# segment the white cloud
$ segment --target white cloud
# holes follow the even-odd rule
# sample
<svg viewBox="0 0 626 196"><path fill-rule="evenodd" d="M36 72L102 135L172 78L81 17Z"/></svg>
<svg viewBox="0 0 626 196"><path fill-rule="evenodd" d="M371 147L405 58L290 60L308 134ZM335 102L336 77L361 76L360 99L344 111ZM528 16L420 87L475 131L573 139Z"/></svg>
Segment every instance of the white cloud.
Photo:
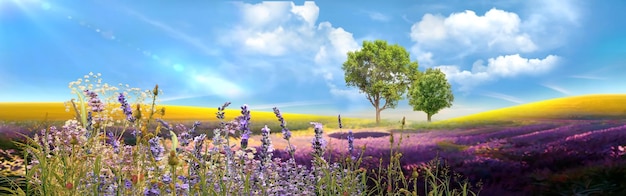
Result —
<svg viewBox="0 0 626 196"><path fill-rule="evenodd" d="M540 84L543 86L550 89L561 93L565 95L570 95L573 94L569 91L559 86L554 85L550 84Z"/></svg>
<svg viewBox="0 0 626 196"><path fill-rule="evenodd" d="M247 27L252 28L258 28L262 29L270 26L274 27L278 24L288 19L285 17L285 13L290 11L292 6L288 3L284 2L272 1L267 1L257 4L249 4L237 2L242 14L243 14L243 19L242 23Z"/></svg>
<svg viewBox="0 0 626 196"><path fill-rule="evenodd" d="M529 8L523 20L517 13L492 8L480 16L471 10L451 14L447 16L432 14L425 14L421 20L412 25L410 36L414 44L411 48L412 55L416 57L421 66L430 67L439 67L446 73L449 80L460 84L461 90L466 91L485 82L522 75L537 75L549 72L558 64L559 57L555 55L548 55L543 59L530 59L524 58L519 54L536 53L563 46L568 33L564 29L580 20L578 5L572 1L567 0L557 2L535 1L543 6ZM486 66L482 60L477 60L469 71L462 68L466 66L444 65L435 66L442 60L453 62L466 61L465 57L475 57L489 58Z"/></svg>
<svg viewBox="0 0 626 196"><path fill-rule="evenodd" d="M379 12L377 12L371 11L373 12L368 12L368 16L371 17L369 18L375 21L386 22L390 21L391 17L390 17Z"/></svg>
<svg viewBox="0 0 626 196"><path fill-rule="evenodd" d="M481 93L481 95L489 97L503 100L519 104L526 102L521 99L517 97L512 96L500 93L492 92L484 92L486 93Z"/></svg>
<svg viewBox="0 0 626 196"><path fill-rule="evenodd" d="M491 74L504 77L513 77L519 74L526 74L533 75L542 74L547 72L554 68L557 64L559 57L553 55L549 55L543 59L531 59L523 58L518 54L513 55L501 56L494 58L489 59L487 67L480 65L475 65L477 69L484 70Z"/></svg>
<svg viewBox="0 0 626 196"><path fill-rule="evenodd" d="M240 24L235 24L233 29L220 38L222 44L235 48L237 52L243 52L247 55L256 56L262 55L277 57L288 57L302 58L302 64L299 64L297 69L292 69L295 75L305 75L312 72L329 84L329 90L331 94L341 97L346 97L346 93L335 88L336 79L343 79L342 63L346 60L347 52L356 50L360 48L359 44L354 40L353 34L340 27L333 27L331 23L325 21L317 23L319 9L314 2L308 1L301 5L296 5L290 2L264 2L256 4L237 3L244 16Z"/></svg>
<svg viewBox="0 0 626 196"><path fill-rule="evenodd" d="M462 70L457 66L450 65L438 66L436 67L446 74L447 79L460 85L460 91L468 91L474 87L479 85L485 82L494 80L500 78L509 78L521 75L537 75L546 73L558 65L559 60L559 56L549 55L543 59L529 59L521 57L518 53L514 55L498 56L499 57L489 59L486 67L481 60L475 62L471 71L466 70Z"/></svg>
<svg viewBox="0 0 626 196"><path fill-rule="evenodd" d="M315 42L319 42L319 37L317 40L315 26L319 13L319 9L315 3L307 1L302 5L295 5L293 2L265 1L257 4L249 4L240 2L236 3L243 16L241 22L220 38L220 42L225 45L236 47L239 51L251 54L258 54L274 56L282 56L288 54L292 54L293 51L309 51L313 48L317 49Z"/></svg>
<svg viewBox="0 0 626 196"><path fill-rule="evenodd" d="M412 55L410 56L414 56L417 60L420 66L423 66L428 68L433 66L435 62L434 63L433 56L434 56L432 52L426 52L421 49L416 45L415 45L411 47L411 51Z"/></svg>
<svg viewBox="0 0 626 196"><path fill-rule="evenodd" d="M452 47L472 52L478 50L497 51L510 53L525 52L532 52L537 50L537 46L527 33L523 32L520 28L521 21L518 14L493 8L481 16L477 15L474 11L468 10L458 13L452 13L447 18L439 15L425 14L422 19L411 27L411 39L416 42L416 46L425 51L435 48L445 48Z"/></svg>

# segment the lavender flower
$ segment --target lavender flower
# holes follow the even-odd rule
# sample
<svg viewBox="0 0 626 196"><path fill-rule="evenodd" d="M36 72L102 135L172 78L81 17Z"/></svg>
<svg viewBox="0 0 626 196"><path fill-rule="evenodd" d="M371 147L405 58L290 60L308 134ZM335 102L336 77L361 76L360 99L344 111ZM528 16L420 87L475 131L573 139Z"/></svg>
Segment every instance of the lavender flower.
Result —
<svg viewBox="0 0 626 196"><path fill-rule="evenodd" d="M312 145L316 156L322 157L324 153L324 149L326 145L326 141L323 137L323 126L321 123L315 122L311 122L312 125L314 125L315 134L315 138L312 141Z"/></svg>
<svg viewBox="0 0 626 196"><path fill-rule="evenodd" d="M164 184L168 184L172 182L172 179L170 174L164 174L161 179L161 180Z"/></svg>
<svg viewBox="0 0 626 196"><path fill-rule="evenodd" d="M261 129L262 133L262 140L261 138L262 143L260 155L262 162L265 161L271 161L272 151L273 153L273 148L272 143L269 137L270 137L270 129L265 124L264 128Z"/></svg>
<svg viewBox="0 0 626 196"><path fill-rule="evenodd" d="M127 120L132 123L132 122L136 121L135 120L132 114L132 110L130 105L128 103L123 93L119 93L118 100L121 105L121 108L126 116Z"/></svg>
<svg viewBox="0 0 626 196"><path fill-rule="evenodd" d="M205 134L201 134L198 136L194 137L194 148L192 151L193 156L197 159L200 160L204 160L202 159L201 150L206 136ZM198 171L200 167L200 164L196 162L194 162L190 165L192 165L190 168L190 174L191 176L196 175L198 174L197 170ZM202 162L204 161L199 161Z"/></svg>
<svg viewBox="0 0 626 196"><path fill-rule="evenodd" d="M107 143L111 145L114 149L114 152L117 153L120 151L119 147L120 143L119 140L116 139L111 131L110 131L108 132L107 133L107 139L108 137Z"/></svg>
<svg viewBox="0 0 626 196"><path fill-rule="evenodd" d="M189 180L184 176L178 176L178 179L183 183L176 183L175 187L178 195L183 195L189 191Z"/></svg>
<svg viewBox="0 0 626 196"><path fill-rule="evenodd" d="M88 104L93 112L100 112L104 110L104 103L99 99L97 94L94 92L87 90L83 90L87 97L88 95L90 98Z"/></svg>
<svg viewBox="0 0 626 196"><path fill-rule="evenodd" d="M87 125L85 127L87 131L86 131L85 135L88 139L90 137L92 128L92 119L93 121L92 113L90 110L87 115Z"/></svg>
<svg viewBox="0 0 626 196"><path fill-rule="evenodd" d="M289 140L291 136L291 132L290 131L286 126L286 122L283 117L280 111L277 107L274 107L273 110L275 114L278 119L278 120L281 124L280 125L282 129L283 138L286 140Z"/></svg>
<svg viewBox="0 0 626 196"><path fill-rule="evenodd" d="M132 182L130 180L126 179L125 180L125 184L124 182L125 186L126 189L131 189L132 187Z"/></svg>
<svg viewBox="0 0 626 196"><path fill-rule="evenodd" d="M283 117L280 111L277 107L274 107L273 109L276 116L281 124L280 125L282 129L283 139L287 140L288 144L287 146L287 150L291 156L292 159L295 159L294 152L295 154L295 148L290 142L291 135L291 131L286 127L286 122Z"/></svg>
<svg viewBox="0 0 626 196"><path fill-rule="evenodd" d="M159 185L155 183L151 183L151 187L150 188L146 187L144 190L144 195L147 196L156 196L160 195L160 190L158 186Z"/></svg>
<svg viewBox="0 0 626 196"><path fill-rule="evenodd" d="M156 137L149 140L150 148L151 152L153 156L156 161L160 161L163 157L165 149L164 148L160 143L160 139L162 138Z"/></svg>
<svg viewBox="0 0 626 196"><path fill-rule="evenodd" d="M160 124L168 130L172 130L172 128L169 123L166 122L161 119L156 119Z"/></svg>
<svg viewBox="0 0 626 196"><path fill-rule="evenodd" d="M195 133L195 131L197 128L201 123L198 121L194 122L194 123L192 127L189 131L190 135L191 134Z"/></svg>
<svg viewBox="0 0 626 196"><path fill-rule="evenodd" d="M248 144L249 137L249 133L244 133L243 135L242 133L241 140L241 147L242 149L246 149Z"/></svg>
<svg viewBox="0 0 626 196"><path fill-rule="evenodd" d="M354 136L352 130L349 130L347 137L348 143L348 149L351 156L353 154L354 146L353 147L354 143Z"/></svg>
<svg viewBox="0 0 626 196"><path fill-rule="evenodd" d="M182 147L183 146L185 147L189 145L191 139L192 139L190 134L186 131L182 132L181 132L179 136L179 140Z"/></svg>
<svg viewBox="0 0 626 196"><path fill-rule="evenodd" d="M341 117L342 116L338 115L338 124L340 129L343 128L342 125Z"/></svg>
<svg viewBox="0 0 626 196"><path fill-rule="evenodd" d="M223 120L222 121L221 123L222 127L226 124L223 122L224 118L224 112L225 108L229 106L232 103L230 102L225 102L223 106L222 107L218 107L218 113L217 111L216 116L219 120Z"/></svg>
<svg viewBox="0 0 626 196"><path fill-rule="evenodd" d="M248 107L245 103L241 108L241 115L239 120L240 124L239 129L240 127L241 133L241 147L242 149L246 149L248 144L248 140L251 133L249 125L250 121L250 110L249 112Z"/></svg>

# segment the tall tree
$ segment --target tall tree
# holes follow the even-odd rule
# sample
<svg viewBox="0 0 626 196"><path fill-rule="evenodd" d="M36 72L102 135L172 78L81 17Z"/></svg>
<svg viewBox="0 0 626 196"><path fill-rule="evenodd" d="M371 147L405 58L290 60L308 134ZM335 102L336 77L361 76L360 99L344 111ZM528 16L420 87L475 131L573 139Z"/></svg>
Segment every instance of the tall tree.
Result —
<svg viewBox="0 0 626 196"><path fill-rule="evenodd" d="M418 79L413 81L413 83L409 89L409 103L413 108L414 111L422 111L426 113L428 122L431 122L431 117L442 109L451 107L454 100L454 96L451 89L451 86L447 80L445 74L438 69L429 68Z"/></svg>
<svg viewBox="0 0 626 196"><path fill-rule="evenodd" d="M389 46L385 40L377 40L372 42L368 41L363 41L362 49L352 52L348 52L348 57L346 62L344 62L342 68L345 72L345 79L347 86L353 86L359 88L360 92L366 94L366 97L376 110L376 123L380 124L380 112L389 108L395 108L399 100L401 100L412 80L411 77L418 73L418 66L417 62L411 62L409 54L402 46L395 44Z"/></svg>

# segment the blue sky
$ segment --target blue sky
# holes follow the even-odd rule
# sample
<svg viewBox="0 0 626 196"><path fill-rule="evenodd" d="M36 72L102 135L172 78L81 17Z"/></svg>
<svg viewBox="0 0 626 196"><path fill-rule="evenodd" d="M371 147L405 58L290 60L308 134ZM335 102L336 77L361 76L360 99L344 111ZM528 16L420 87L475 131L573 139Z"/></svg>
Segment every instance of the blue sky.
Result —
<svg viewBox="0 0 626 196"><path fill-rule="evenodd" d="M216 107L225 101L232 101L234 105L249 104L253 109L268 110L277 105L283 112L335 115L339 113L351 117L374 117L373 107L357 89L346 87L341 67L348 51L358 50L363 40L381 39L405 47L419 64L420 71L430 67L442 68L452 85L455 96L454 106L435 115L433 119L442 119L546 99L587 94L626 93L626 12L626 1L529 0L525 1L452 0L396 1L289 1L271 2L249 1L191 1L50 0L0 0L0 102L34 102L65 101L73 98L67 84L90 72L101 73L104 81L113 84L122 83L148 90L158 83L164 93L161 98L163 104ZM414 112L404 99L396 109L384 111L382 118L400 118L404 116L414 120L426 120L423 112Z"/></svg>

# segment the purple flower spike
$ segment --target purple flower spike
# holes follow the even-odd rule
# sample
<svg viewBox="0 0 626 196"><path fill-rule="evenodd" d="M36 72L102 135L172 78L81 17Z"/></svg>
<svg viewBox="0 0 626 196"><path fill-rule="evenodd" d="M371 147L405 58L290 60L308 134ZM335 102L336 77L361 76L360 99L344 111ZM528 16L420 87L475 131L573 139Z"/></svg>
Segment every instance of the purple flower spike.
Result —
<svg viewBox="0 0 626 196"><path fill-rule="evenodd" d="M248 144L248 140L251 133L249 126L250 120L250 110L249 112L248 107L245 103L241 108L241 114L242 114L239 119L240 121L239 127L241 131L241 147L242 149L246 149Z"/></svg>
<svg viewBox="0 0 626 196"><path fill-rule="evenodd" d="M172 128L169 123L166 122L161 119L156 119L160 124L168 130L172 130Z"/></svg>
<svg viewBox="0 0 626 196"><path fill-rule="evenodd" d="M270 129L265 124L264 128L261 129L262 133L262 140L261 138L262 143L260 155L261 155L261 160L271 161L271 156L273 151L273 147L270 138Z"/></svg>
<svg viewBox="0 0 626 196"><path fill-rule="evenodd" d="M314 151L315 155L322 157L324 153L324 149L326 145L326 141L323 137L323 126L321 123L315 122L311 122L312 125L314 125L315 134L315 138L313 139L312 144Z"/></svg>
<svg viewBox="0 0 626 196"><path fill-rule="evenodd" d="M117 153L120 151L119 148L120 142L116 139L111 131L107 132L107 134L108 139L107 142L107 143L111 145L114 149L114 152Z"/></svg>
<svg viewBox="0 0 626 196"><path fill-rule="evenodd" d="M278 119L278 120L281 124L280 125L282 129L283 138L286 140L289 140L291 136L291 132L290 131L286 126L286 122L283 117L279 109L275 107L273 109L275 114Z"/></svg>
<svg viewBox="0 0 626 196"><path fill-rule="evenodd" d="M347 137L348 143L348 149L351 156L353 154L354 146L353 147L354 143L354 136L352 130L349 130Z"/></svg>
<svg viewBox="0 0 626 196"><path fill-rule="evenodd" d="M126 116L127 120L132 123L132 122L136 121L135 120L132 114L132 110L130 105L128 103L123 93L119 93L118 100L120 102L121 106L121 108Z"/></svg>
<svg viewBox="0 0 626 196"><path fill-rule="evenodd" d="M342 127L341 115L338 115L338 124L340 129L344 127Z"/></svg>

